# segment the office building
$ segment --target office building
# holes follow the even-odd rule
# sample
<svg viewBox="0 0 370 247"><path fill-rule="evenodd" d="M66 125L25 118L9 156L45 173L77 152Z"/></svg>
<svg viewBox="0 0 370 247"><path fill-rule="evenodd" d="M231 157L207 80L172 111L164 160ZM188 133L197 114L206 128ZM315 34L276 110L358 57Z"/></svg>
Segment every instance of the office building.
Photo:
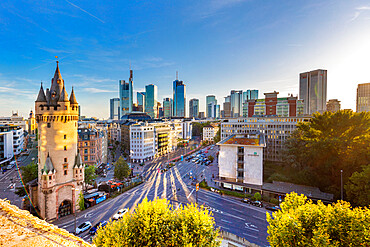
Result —
<svg viewBox="0 0 370 247"><path fill-rule="evenodd" d="M248 89L247 91L243 92L243 103L244 103L249 100L254 99L258 99L258 90L250 90Z"/></svg>
<svg viewBox="0 0 370 247"><path fill-rule="evenodd" d="M12 116L8 117L0 117L0 124L5 125L13 125L23 127L21 128L25 131L29 131L28 130L29 125L27 119L25 119L21 116L18 115L18 112L14 111L16 112L12 112Z"/></svg>
<svg viewBox="0 0 370 247"><path fill-rule="evenodd" d="M231 116L234 117L238 117L242 116L243 108L243 91L241 90L232 90L230 95L231 111Z"/></svg>
<svg viewBox="0 0 370 247"><path fill-rule="evenodd" d="M13 151L14 146L13 142L13 131L10 127L9 125L0 125L0 165L4 164L5 162L9 162L13 157L14 149Z"/></svg>
<svg viewBox="0 0 370 247"><path fill-rule="evenodd" d="M265 99L260 99L254 100L256 99L249 100L243 104L243 117L264 116L292 117L297 116L302 116L304 111L304 104L303 100L298 100L298 98L293 96L285 97L277 97L278 93L275 91L271 93L265 93Z"/></svg>
<svg viewBox="0 0 370 247"><path fill-rule="evenodd" d="M337 99L330 99L327 103L327 111L334 112L336 112L340 110L341 108L340 101Z"/></svg>
<svg viewBox="0 0 370 247"><path fill-rule="evenodd" d="M120 99L118 98L114 98L110 99L110 119L115 120L119 120L120 118Z"/></svg>
<svg viewBox="0 0 370 247"><path fill-rule="evenodd" d="M157 118L157 113L158 115L157 108L157 104L158 100L157 95L157 86L152 84L148 85L146 85L145 100L145 112L152 118Z"/></svg>
<svg viewBox="0 0 370 247"><path fill-rule="evenodd" d="M59 218L73 213L79 209L78 200L78 194L82 191L84 182L84 166L78 151L78 135L77 131L78 111L78 105L73 88L69 98L57 63L57 67L52 82L50 90L46 90L46 94L41 84L38 96L35 102L35 114L38 127L38 183L36 196L31 193L30 198L33 198L33 203L39 210L39 214L41 218L50 220Z"/></svg>
<svg viewBox="0 0 370 247"><path fill-rule="evenodd" d="M358 84L356 102L356 112L370 112L370 83L366 83L362 84Z"/></svg>
<svg viewBox="0 0 370 247"><path fill-rule="evenodd" d="M133 100L133 72L134 71L130 70L130 75L128 84L127 82L126 84L125 80L120 80L119 83L119 87L120 105L120 116L122 116L125 114L132 112Z"/></svg>
<svg viewBox="0 0 370 247"><path fill-rule="evenodd" d="M214 103L214 105L217 105L217 101L215 96L213 95L210 95L206 96L206 116L207 118L211 118L212 114L213 113L208 111L210 102L211 103Z"/></svg>
<svg viewBox="0 0 370 247"><path fill-rule="evenodd" d="M186 86L183 82L183 81L182 81L177 80L173 81L173 116L178 117L186 117Z"/></svg>
<svg viewBox="0 0 370 247"><path fill-rule="evenodd" d="M264 160L268 161L279 162L283 162L283 155L284 143L290 136L292 132L296 129L296 125L300 122L310 121L310 117L269 117L266 116L262 117L254 117L242 118L228 119L221 123L221 141L235 134L239 134L243 135L251 133L258 131L265 135L266 145L264 156Z"/></svg>
<svg viewBox="0 0 370 247"><path fill-rule="evenodd" d="M140 122L142 123L138 123L130 125L130 157L132 162L142 163L143 162L154 158L155 154L155 140L154 127L150 126L146 123Z"/></svg>
<svg viewBox="0 0 370 247"><path fill-rule="evenodd" d="M302 73L300 74L299 95L299 100L303 100L304 106L304 114L312 114L316 112L322 112L326 111L327 93L327 70L318 69L313 71Z"/></svg>
<svg viewBox="0 0 370 247"><path fill-rule="evenodd" d="M214 141L214 137L215 137L219 129L219 127L210 125L206 125L208 126L203 127L203 141L207 141L212 142Z"/></svg>
<svg viewBox="0 0 370 247"><path fill-rule="evenodd" d="M166 118L171 118L172 116L172 112L173 112L172 110L173 102L171 98L164 98L163 101L163 117Z"/></svg>
<svg viewBox="0 0 370 247"><path fill-rule="evenodd" d="M200 119L204 119L205 117L205 113L203 112L199 112L198 118Z"/></svg>
<svg viewBox="0 0 370 247"><path fill-rule="evenodd" d="M199 112L199 99L191 99L189 102L189 117L192 118L198 118Z"/></svg>
<svg viewBox="0 0 370 247"><path fill-rule="evenodd" d="M137 103L139 110L140 108L142 112L145 112L145 92L137 92Z"/></svg>

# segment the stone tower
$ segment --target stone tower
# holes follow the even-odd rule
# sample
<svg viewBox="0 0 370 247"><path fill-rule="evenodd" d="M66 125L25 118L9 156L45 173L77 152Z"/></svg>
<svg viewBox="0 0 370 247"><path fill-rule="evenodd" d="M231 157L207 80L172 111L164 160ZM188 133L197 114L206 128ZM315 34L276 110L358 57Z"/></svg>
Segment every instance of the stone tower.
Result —
<svg viewBox="0 0 370 247"><path fill-rule="evenodd" d="M59 69L58 62L54 76L51 81L51 87L44 92L42 84L35 104L35 113L38 126L38 181L37 204L41 217L45 219L56 219L74 212L78 207L77 203L78 195L82 190L82 186L84 179L84 169L81 158L78 152L78 136L77 132L78 124L78 104L73 89L69 98Z"/></svg>

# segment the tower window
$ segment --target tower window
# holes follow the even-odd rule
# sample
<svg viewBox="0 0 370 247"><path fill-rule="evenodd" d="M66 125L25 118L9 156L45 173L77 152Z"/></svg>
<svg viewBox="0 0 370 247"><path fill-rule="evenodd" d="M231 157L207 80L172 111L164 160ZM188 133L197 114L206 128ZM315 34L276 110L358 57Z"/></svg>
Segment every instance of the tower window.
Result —
<svg viewBox="0 0 370 247"><path fill-rule="evenodd" d="M64 139L66 139L66 137L68 136L64 135Z"/></svg>
<svg viewBox="0 0 370 247"><path fill-rule="evenodd" d="M67 106L65 106L65 110L67 110Z"/></svg>
<svg viewBox="0 0 370 247"><path fill-rule="evenodd" d="M64 162L67 163L67 158L64 158Z"/></svg>
<svg viewBox="0 0 370 247"><path fill-rule="evenodd" d="M47 123L47 128L50 128L51 127L51 123Z"/></svg>
<svg viewBox="0 0 370 247"><path fill-rule="evenodd" d="M64 146L64 150L66 151L67 150L67 146Z"/></svg>
<svg viewBox="0 0 370 247"><path fill-rule="evenodd" d="M64 175L67 175L68 173L68 171L66 170L64 170Z"/></svg>
<svg viewBox="0 0 370 247"><path fill-rule="evenodd" d="M49 174L49 180L53 179L52 178L51 174L50 176Z"/></svg>

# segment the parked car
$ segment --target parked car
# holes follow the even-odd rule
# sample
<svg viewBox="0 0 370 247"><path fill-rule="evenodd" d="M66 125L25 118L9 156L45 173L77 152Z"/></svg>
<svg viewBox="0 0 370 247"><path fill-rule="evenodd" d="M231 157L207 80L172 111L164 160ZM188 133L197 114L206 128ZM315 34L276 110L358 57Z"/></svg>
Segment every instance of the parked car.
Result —
<svg viewBox="0 0 370 247"><path fill-rule="evenodd" d="M277 211L282 209L278 206L271 206L267 205L266 207L265 205L265 208L272 211Z"/></svg>
<svg viewBox="0 0 370 247"><path fill-rule="evenodd" d="M124 214L125 214L129 211L128 210L127 208L123 208L125 209L121 209L114 215L113 216L113 220L117 220L122 218Z"/></svg>
<svg viewBox="0 0 370 247"><path fill-rule="evenodd" d="M108 223L105 221L101 221L98 223L90 229L89 233L90 235L94 235L99 228L103 227Z"/></svg>
<svg viewBox="0 0 370 247"><path fill-rule="evenodd" d="M14 164L9 164L6 169L9 170L11 170L14 166Z"/></svg>
<svg viewBox="0 0 370 247"><path fill-rule="evenodd" d="M261 207L262 208L263 207L263 203L260 201L253 201L252 204L254 206Z"/></svg>
<svg viewBox="0 0 370 247"><path fill-rule="evenodd" d="M91 228L92 226L91 222L87 221L83 223L76 228L76 233L77 235Z"/></svg>
<svg viewBox="0 0 370 247"><path fill-rule="evenodd" d="M244 198L243 197L242 202L250 204L252 204L253 201L249 198Z"/></svg>

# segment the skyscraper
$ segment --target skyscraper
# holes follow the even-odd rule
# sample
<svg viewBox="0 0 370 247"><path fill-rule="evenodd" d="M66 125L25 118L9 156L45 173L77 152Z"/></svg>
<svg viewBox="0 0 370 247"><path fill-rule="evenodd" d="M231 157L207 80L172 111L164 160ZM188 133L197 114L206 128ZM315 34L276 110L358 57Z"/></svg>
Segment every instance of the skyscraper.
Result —
<svg viewBox="0 0 370 247"><path fill-rule="evenodd" d="M356 112L370 112L370 83L366 83L362 84L358 84L356 102Z"/></svg>
<svg viewBox="0 0 370 247"><path fill-rule="evenodd" d="M145 112L152 118L156 118L157 116L157 101L158 103L157 96L157 86L152 84L148 84L150 85L146 85L145 90L146 88L145 97Z"/></svg>
<svg viewBox="0 0 370 247"><path fill-rule="evenodd" d="M163 114L164 118L168 118L172 117L172 108L173 102L171 98L164 98L163 101Z"/></svg>
<svg viewBox="0 0 370 247"><path fill-rule="evenodd" d="M119 83L119 87L120 105L120 110L121 108L120 115L122 116L128 113L132 112L133 100L133 72L134 71L130 70L130 75L128 84L127 82L126 84L125 80L120 80Z"/></svg>
<svg viewBox="0 0 370 247"><path fill-rule="evenodd" d="M248 89L247 91L243 92L243 103L244 103L248 100L254 99L258 99L258 90L250 90Z"/></svg>
<svg viewBox="0 0 370 247"><path fill-rule="evenodd" d="M212 112L209 112L209 104L213 102L215 106L217 103L217 101L214 95L209 95L207 96L206 97L206 117L209 118L207 117L212 117Z"/></svg>
<svg viewBox="0 0 370 247"><path fill-rule="evenodd" d="M186 117L186 111L185 113L186 103L186 86L183 82L183 81L176 80L174 81L173 82L173 116L180 117Z"/></svg>
<svg viewBox="0 0 370 247"><path fill-rule="evenodd" d="M137 103L139 110L141 107L141 111L144 112L145 112L145 92L137 92Z"/></svg>
<svg viewBox="0 0 370 247"><path fill-rule="evenodd" d="M113 98L111 99L110 100L110 119L119 120L120 118L120 99L118 98Z"/></svg>
<svg viewBox="0 0 370 247"><path fill-rule="evenodd" d="M327 87L327 70L318 69L313 71L302 73L300 74L299 95L299 99L304 100L304 114L311 114L317 112L323 113L322 112L326 111Z"/></svg>
<svg viewBox="0 0 370 247"><path fill-rule="evenodd" d="M189 117L192 118L198 118L199 112L199 99L191 99L189 102Z"/></svg>
<svg viewBox="0 0 370 247"><path fill-rule="evenodd" d="M232 90L230 95L231 111L231 116L234 117L238 117L242 116L243 109L242 106L243 108L242 102L243 104L243 91L241 90Z"/></svg>

